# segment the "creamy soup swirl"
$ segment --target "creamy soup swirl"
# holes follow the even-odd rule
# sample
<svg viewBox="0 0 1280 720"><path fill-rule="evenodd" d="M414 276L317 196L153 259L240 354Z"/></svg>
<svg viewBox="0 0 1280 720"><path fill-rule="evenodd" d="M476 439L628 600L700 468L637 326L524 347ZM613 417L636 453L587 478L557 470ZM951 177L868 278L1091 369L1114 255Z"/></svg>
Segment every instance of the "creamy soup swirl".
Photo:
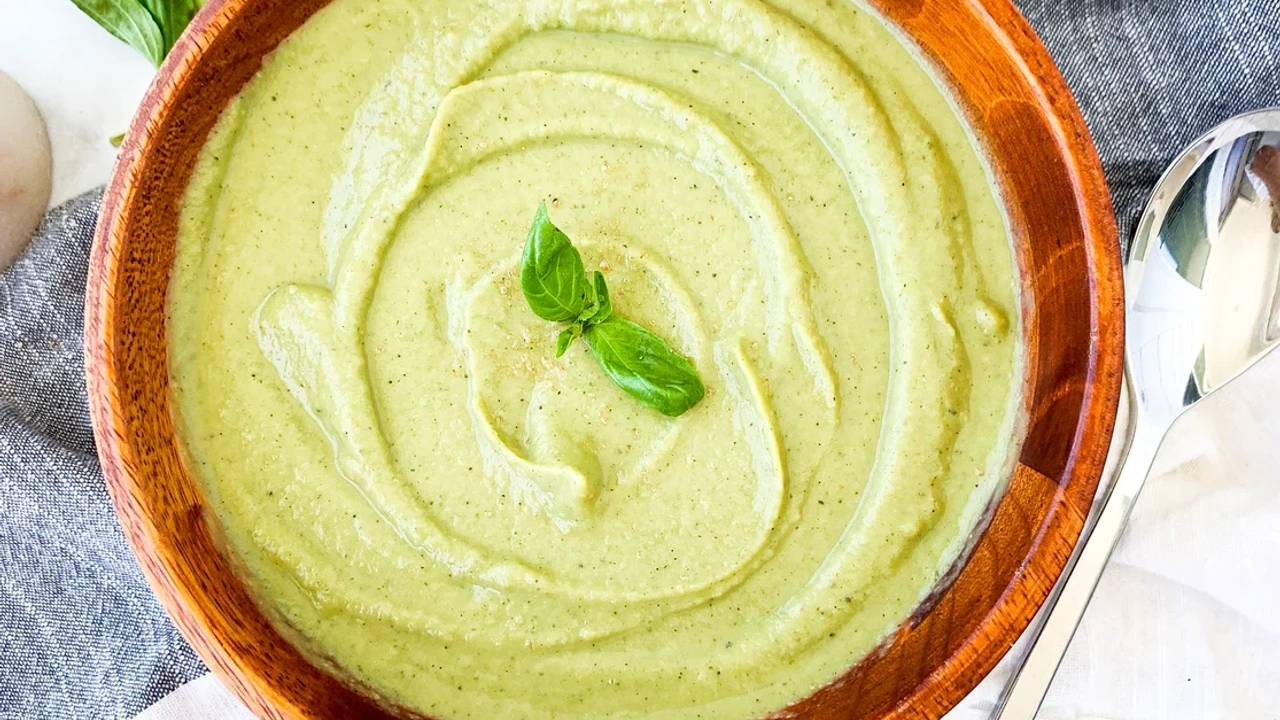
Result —
<svg viewBox="0 0 1280 720"><path fill-rule="evenodd" d="M956 114L919 64L875 18L838 0L336 0L284 43L226 112L205 148L185 199L171 303L172 364L182 436L229 547L263 606L309 654L390 700L445 717L750 717L778 709L848 667L906 615L954 559L1004 474L1016 424L1016 280L1006 231L981 163ZM663 417L615 388L580 343L556 359L556 328L532 315L519 290L519 259L527 226L541 201L610 284L616 310L656 331L697 366L708 396L680 418Z"/></svg>

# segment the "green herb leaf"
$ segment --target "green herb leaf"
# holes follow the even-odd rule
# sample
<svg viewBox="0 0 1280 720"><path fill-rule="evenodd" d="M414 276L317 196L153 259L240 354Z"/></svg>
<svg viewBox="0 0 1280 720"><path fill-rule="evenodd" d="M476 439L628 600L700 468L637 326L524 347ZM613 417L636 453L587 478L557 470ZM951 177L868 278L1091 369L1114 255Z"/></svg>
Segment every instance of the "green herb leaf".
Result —
<svg viewBox="0 0 1280 720"><path fill-rule="evenodd" d="M162 34L165 54L174 46L184 30L199 9L204 4L204 0L140 0L141 4L147 9L154 19Z"/></svg>
<svg viewBox="0 0 1280 720"><path fill-rule="evenodd" d="M159 65L168 49L161 29L156 20L146 7L137 0L73 0L76 6L113 35L138 50L154 64Z"/></svg>
<svg viewBox="0 0 1280 720"><path fill-rule="evenodd" d="M572 321L577 319L587 306L588 285L581 256L567 236L550 222L545 203L539 207L525 245L520 274L522 291L532 311L541 318L552 321Z"/></svg>
<svg viewBox="0 0 1280 720"><path fill-rule="evenodd" d="M587 301L583 309L574 322L581 324L586 322L586 320L596 314L600 306L600 298L594 286L590 281L586 281L586 287Z"/></svg>
<svg viewBox="0 0 1280 720"><path fill-rule="evenodd" d="M108 141L112 147L116 148L120 148L125 138L126 134L124 133L120 133L110 137Z"/></svg>
<svg viewBox="0 0 1280 720"><path fill-rule="evenodd" d="M605 278L602 272L596 270L594 274L594 294L595 300L593 306L581 320L588 324L598 324L612 316L612 307Z"/></svg>
<svg viewBox="0 0 1280 720"><path fill-rule="evenodd" d="M206 0L73 0L74 4L105 29L140 52L158 67L196 13L204 5Z"/></svg>
<svg viewBox="0 0 1280 720"><path fill-rule="evenodd" d="M567 350L574 340L582 335L582 325L575 323L562 331L557 338L557 342L556 357L558 358L564 355Z"/></svg>
<svg viewBox="0 0 1280 720"><path fill-rule="evenodd" d="M604 370L615 383L634 398L668 416L679 416L691 408L705 396L705 389L692 363L669 347L660 337L633 322L614 316L585 328L585 338L593 354Z"/></svg>

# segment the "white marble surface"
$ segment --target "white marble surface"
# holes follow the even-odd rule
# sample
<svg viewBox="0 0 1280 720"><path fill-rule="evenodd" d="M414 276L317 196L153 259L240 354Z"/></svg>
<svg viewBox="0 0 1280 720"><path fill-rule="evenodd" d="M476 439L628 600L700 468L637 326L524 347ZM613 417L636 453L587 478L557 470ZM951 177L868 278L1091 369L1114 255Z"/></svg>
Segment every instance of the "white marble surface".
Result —
<svg viewBox="0 0 1280 720"><path fill-rule="evenodd" d="M1154 477L1065 662L1040 718L1056 720L1280 720L1280 530L1280 387L1280 359L1278 355L1246 381L1231 387L1180 423L1157 461ZM107 139L124 130L154 70L142 57L98 28L67 0L0 0L0 69L12 75L34 97L49 127L54 155L53 205L105 182L116 154ZM144 713L146 720L205 720L248 716L218 683L204 677ZM950 717L956 720L984 720L1008 669L1006 663Z"/></svg>
<svg viewBox="0 0 1280 720"><path fill-rule="evenodd" d="M105 182L117 153L107 139L125 130L155 70L140 54L105 32L67 0L0 0L0 69L12 76L35 101L48 127L53 150L53 183L51 207Z"/></svg>

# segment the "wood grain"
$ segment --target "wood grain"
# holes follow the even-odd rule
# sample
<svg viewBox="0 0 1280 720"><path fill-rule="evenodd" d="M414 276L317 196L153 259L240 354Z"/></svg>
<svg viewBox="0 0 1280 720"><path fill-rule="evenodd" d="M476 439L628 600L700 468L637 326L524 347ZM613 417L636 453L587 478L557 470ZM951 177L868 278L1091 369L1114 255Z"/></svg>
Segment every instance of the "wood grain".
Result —
<svg viewBox="0 0 1280 720"><path fill-rule="evenodd" d="M990 524L955 570L953 583L938 591L873 654L836 681L784 711L790 717L839 720L940 718L990 671L1033 617L1069 555L1095 491L1110 439L1120 389L1123 307L1118 241L1109 198L1095 150L1064 80L1029 27L1008 0L870 0L870 4L904 31L952 89L992 162L1011 223L1023 283L1027 433L1008 491L990 511ZM214 672L262 718L341 719L413 717L401 709L382 707L308 662L269 625L217 550L175 435L168 378L164 314L177 226L177 206L201 145L221 109L259 67L262 57L329 0L214 0L202 11L161 69L134 120L104 199L88 277L85 324L88 390L99 455L119 519L150 583L184 635Z"/></svg>

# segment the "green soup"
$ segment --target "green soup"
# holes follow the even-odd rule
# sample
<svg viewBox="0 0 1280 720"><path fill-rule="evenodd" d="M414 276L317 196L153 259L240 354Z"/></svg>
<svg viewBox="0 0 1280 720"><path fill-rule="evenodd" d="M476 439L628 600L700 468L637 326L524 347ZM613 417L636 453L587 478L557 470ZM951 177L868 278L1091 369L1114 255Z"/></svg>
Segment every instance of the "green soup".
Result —
<svg viewBox="0 0 1280 720"><path fill-rule="evenodd" d="M203 151L184 199L170 309L171 366L182 438L228 549L265 612L314 660L387 700L443 718L752 718L777 710L837 677L901 622L955 561L1004 478L1016 439L1020 365L1017 282L1008 232L974 142L925 68L877 18L842 0L335 0L283 43L225 112ZM518 268L528 226L540 202L609 283L615 310L655 331L697 366L707 397L677 419L658 414L614 386L581 342L555 357L557 327L534 316L521 294Z"/></svg>

